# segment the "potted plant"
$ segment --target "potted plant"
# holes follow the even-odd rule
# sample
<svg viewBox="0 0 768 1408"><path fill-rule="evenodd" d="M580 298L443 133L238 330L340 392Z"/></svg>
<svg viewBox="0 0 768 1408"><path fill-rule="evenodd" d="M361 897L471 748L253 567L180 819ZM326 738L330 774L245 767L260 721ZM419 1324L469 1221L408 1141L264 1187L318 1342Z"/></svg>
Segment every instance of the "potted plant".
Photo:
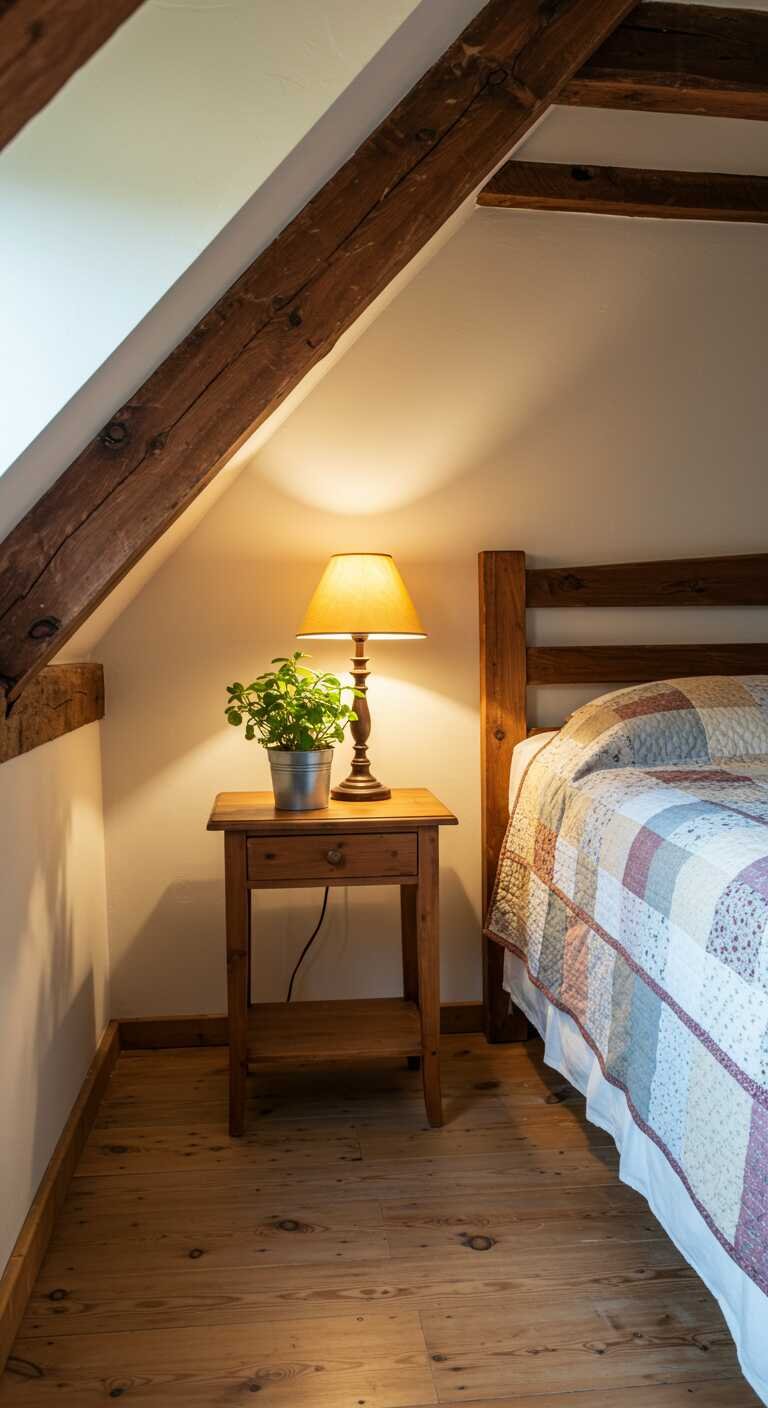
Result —
<svg viewBox="0 0 768 1408"><path fill-rule="evenodd" d="M307 656L297 650L291 657L277 657L270 662L279 668L259 675L249 686L238 682L227 686L226 716L231 726L240 727L244 722L246 741L257 739L268 751L276 808L290 810L322 809L328 806L333 743L342 742L346 725L356 718L352 705L343 701L344 693L361 696L357 687L343 685L333 674L316 672L301 663Z"/></svg>

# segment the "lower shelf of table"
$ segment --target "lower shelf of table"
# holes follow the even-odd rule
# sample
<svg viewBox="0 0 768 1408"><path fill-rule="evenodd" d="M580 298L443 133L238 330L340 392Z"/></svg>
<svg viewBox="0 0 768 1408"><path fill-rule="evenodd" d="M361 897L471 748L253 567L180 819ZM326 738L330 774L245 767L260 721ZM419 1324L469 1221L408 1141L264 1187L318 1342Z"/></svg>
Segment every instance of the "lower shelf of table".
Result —
<svg viewBox="0 0 768 1408"><path fill-rule="evenodd" d="M421 1051L420 1011L414 1003L395 998L260 1004L250 1006L248 1014L248 1065L254 1067L270 1064L293 1064L329 1062L352 1062L360 1058L417 1056Z"/></svg>

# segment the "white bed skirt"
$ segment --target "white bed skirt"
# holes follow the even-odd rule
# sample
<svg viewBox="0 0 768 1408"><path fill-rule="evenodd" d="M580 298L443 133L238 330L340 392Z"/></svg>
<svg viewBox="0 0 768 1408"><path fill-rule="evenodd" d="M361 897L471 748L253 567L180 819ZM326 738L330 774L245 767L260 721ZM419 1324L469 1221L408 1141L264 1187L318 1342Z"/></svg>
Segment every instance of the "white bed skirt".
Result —
<svg viewBox="0 0 768 1408"><path fill-rule="evenodd" d="M531 980L522 961L509 951L505 953L504 986L545 1040L545 1062L559 1071L586 1097L588 1118L612 1136L620 1153L620 1178L644 1197L666 1232L718 1301L736 1345L742 1371L762 1401L768 1405L768 1298L728 1255L707 1226L660 1149L634 1123L623 1092L605 1079L597 1058L572 1019L552 1005Z"/></svg>

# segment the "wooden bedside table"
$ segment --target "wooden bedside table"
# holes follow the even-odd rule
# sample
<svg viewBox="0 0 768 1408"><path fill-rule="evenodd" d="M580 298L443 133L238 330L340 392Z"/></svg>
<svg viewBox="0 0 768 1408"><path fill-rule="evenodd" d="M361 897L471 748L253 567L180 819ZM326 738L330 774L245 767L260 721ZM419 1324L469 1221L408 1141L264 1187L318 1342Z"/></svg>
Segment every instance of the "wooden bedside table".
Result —
<svg viewBox="0 0 768 1408"><path fill-rule="evenodd" d="M229 1081L229 1129L237 1137L245 1131L247 1072L266 1065L354 1060L359 1057L420 1057L427 1115L431 1125L442 1125L439 1053L440 1017L438 827L457 824L457 818L426 789L398 789L387 800L375 802L332 801L323 811L289 812L275 810L271 792L218 794L207 827L224 832L230 1076ZM403 998L260 1004L250 1004L251 926L250 890L255 889L394 884L400 886L403 975Z"/></svg>

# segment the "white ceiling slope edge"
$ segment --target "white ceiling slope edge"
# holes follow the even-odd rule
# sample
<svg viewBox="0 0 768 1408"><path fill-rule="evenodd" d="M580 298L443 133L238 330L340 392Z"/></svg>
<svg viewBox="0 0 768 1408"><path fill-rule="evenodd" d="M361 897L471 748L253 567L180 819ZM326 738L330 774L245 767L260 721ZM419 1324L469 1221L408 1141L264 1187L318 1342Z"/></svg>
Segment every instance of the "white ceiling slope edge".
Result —
<svg viewBox="0 0 768 1408"><path fill-rule="evenodd" d="M4 395L0 423L0 531L7 531L107 419L357 146L471 18L484 0L299 0L148 0L0 156L0 297L6 334L0 356Z"/></svg>

